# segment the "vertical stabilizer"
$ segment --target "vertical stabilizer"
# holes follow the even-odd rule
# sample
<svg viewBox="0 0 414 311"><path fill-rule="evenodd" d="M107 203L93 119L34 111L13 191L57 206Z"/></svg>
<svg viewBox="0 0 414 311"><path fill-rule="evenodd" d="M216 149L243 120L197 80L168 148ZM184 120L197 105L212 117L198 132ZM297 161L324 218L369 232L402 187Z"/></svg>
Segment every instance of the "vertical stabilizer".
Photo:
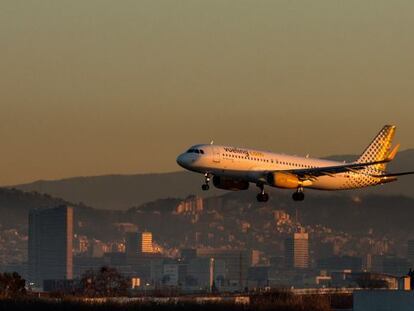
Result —
<svg viewBox="0 0 414 311"><path fill-rule="evenodd" d="M392 143L393 138L396 130L396 126L392 125L385 125L382 129L367 148L365 150L356 162L361 163L372 162L385 160L388 156ZM386 165L385 163L369 167L372 169L383 171L385 171Z"/></svg>

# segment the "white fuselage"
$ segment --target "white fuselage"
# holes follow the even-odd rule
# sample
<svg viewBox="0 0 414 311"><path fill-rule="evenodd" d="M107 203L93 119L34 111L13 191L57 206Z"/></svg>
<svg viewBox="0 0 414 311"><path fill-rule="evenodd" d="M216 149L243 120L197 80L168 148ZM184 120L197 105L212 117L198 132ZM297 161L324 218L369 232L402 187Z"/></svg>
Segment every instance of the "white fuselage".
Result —
<svg viewBox="0 0 414 311"><path fill-rule="evenodd" d="M285 171L342 165L345 163L313 158L293 156L250 149L226 146L212 145L204 144L206 145L196 145L190 148L199 152L187 152L180 155L177 159L177 163L186 169L200 173L226 177L244 180L254 183L262 183L266 184L266 180L262 178L264 172L280 171ZM338 173L330 176L321 176L314 179L303 184L304 187L323 190L335 190L352 189L386 183L394 180L385 178L369 176L365 170L355 172Z"/></svg>

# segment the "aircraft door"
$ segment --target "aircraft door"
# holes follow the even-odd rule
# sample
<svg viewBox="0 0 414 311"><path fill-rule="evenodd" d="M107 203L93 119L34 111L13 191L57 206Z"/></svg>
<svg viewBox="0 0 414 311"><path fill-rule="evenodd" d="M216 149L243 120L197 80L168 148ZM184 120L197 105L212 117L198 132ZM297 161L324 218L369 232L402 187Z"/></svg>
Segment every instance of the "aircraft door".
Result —
<svg viewBox="0 0 414 311"><path fill-rule="evenodd" d="M218 163L220 162L220 148L216 147L213 147L213 162Z"/></svg>

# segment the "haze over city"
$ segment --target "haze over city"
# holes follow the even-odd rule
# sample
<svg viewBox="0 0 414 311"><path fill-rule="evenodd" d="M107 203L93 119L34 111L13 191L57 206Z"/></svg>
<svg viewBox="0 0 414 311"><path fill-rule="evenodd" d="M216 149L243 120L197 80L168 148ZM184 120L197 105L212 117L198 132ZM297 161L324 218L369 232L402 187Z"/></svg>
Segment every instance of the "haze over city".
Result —
<svg viewBox="0 0 414 311"><path fill-rule="evenodd" d="M393 123L398 126L396 141L402 142L402 149L413 148L414 43L412 39L414 2L406 1L322 1L302 2L280 1L187 1L95 1L64 2L44 1L6 1L0 4L1 71L0 136L2 155L0 163L0 184L7 185L29 182L34 180L63 178L72 176L177 171L176 156L191 144L214 142L303 155L359 154L383 124Z"/></svg>

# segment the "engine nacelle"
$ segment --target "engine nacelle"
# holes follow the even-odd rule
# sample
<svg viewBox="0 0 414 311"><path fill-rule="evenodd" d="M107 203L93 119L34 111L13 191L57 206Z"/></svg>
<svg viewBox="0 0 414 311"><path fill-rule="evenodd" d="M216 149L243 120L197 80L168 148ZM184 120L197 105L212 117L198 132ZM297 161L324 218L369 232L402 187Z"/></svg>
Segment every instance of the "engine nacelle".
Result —
<svg viewBox="0 0 414 311"><path fill-rule="evenodd" d="M302 185L302 183L298 178L296 175L291 174L287 173L276 172L274 173L269 173L267 177L268 184L271 186L280 188L291 189L295 189Z"/></svg>
<svg viewBox="0 0 414 311"><path fill-rule="evenodd" d="M247 190L249 187L249 182L241 180L233 179L220 176L214 176L213 179L213 184L216 188L226 190L238 191L239 190Z"/></svg>

